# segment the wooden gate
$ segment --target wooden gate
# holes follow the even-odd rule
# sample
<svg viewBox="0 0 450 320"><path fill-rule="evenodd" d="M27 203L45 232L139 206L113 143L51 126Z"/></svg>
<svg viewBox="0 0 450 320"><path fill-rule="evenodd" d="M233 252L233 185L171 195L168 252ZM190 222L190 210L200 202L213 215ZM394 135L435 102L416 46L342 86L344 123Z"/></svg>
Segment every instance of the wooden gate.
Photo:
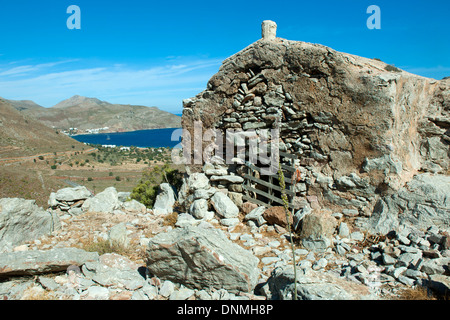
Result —
<svg viewBox="0 0 450 320"><path fill-rule="evenodd" d="M246 163L246 172L243 176L244 180L245 180L243 186L246 191L243 196L243 199L261 206L269 207L274 206L281 206L285 205L281 197L282 190L279 184L278 174L266 176L261 176L261 169L250 163ZM285 185L286 187L284 191L288 197L289 203L289 208L293 209L292 199L296 194L294 190L294 182L292 179L296 170L295 168L282 164L281 163L281 168L283 171L285 178ZM295 155L279 151L280 158L283 157L293 159L298 159Z"/></svg>

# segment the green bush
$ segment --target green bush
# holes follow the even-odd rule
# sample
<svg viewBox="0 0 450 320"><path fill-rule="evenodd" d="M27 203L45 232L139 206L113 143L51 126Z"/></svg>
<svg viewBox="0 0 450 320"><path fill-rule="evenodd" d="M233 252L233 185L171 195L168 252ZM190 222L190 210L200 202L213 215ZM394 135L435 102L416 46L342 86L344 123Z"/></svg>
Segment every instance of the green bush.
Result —
<svg viewBox="0 0 450 320"><path fill-rule="evenodd" d="M144 204L147 208L152 208L158 192L159 186L161 183L166 182L173 186L177 191L181 187L182 181L182 175L178 170L170 168L167 164L162 167L156 166L152 169L143 172L143 176L139 183L132 191L130 198L138 201Z"/></svg>
<svg viewBox="0 0 450 320"><path fill-rule="evenodd" d="M57 167L57 165L52 165L51 168L53 170L55 170Z"/></svg>
<svg viewBox="0 0 450 320"><path fill-rule="evenodd" d="M392 65L386 65L385 70L391 72L400 72L402 71L398 68Z"/></svg>

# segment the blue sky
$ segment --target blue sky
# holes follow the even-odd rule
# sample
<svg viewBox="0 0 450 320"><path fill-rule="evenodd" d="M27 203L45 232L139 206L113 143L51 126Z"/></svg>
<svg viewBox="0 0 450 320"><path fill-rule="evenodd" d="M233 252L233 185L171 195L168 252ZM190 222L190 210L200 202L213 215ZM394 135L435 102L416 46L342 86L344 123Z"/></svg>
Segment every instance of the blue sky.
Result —
<svg viewBox="0 0 450 320"><path fill-rule="evenodd" d="M48 108L76 94L105 100L109 102L153 106L175 113L181 113L183 99L191 97L204 90L210 77L218 71L222 61L260 38L260 25L263 20L272 20L278 23L277 37L322 44L337 50L370 58L377 58L413 73L437 79L450 75L450 0L408 1L361 0L283 1L157 1L39 0L2 1L0 3L0 96L9 99L29 99ZM71 4L81 8L81 30L69 30L65 24L70 15L66 11ZM371 4L381 8L381 30L369 30L365 24L370 15L366 11Z"/></svg>

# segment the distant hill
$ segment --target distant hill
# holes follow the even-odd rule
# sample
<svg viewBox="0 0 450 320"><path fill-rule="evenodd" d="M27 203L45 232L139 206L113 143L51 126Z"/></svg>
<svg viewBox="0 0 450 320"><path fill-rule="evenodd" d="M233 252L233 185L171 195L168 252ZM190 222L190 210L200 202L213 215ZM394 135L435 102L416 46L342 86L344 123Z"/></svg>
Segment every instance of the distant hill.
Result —
<svg viewBox="0 0 450 320"><path fill-rule="evenodd" d="M40 122L33 119L16 109L18 105L13 105L4 99L0 98L0 158L34 155L41 153L54 152L59 152L73 150L81 150L84 145L75 140L48 127ZM27 110L25 107L24 111L36 110L41 108L33 103L25 102L25 104L30 106Z"/></svg>
<svg viewBox="0 0 450 320"><path fill-rule="evenodd" d="M50 127L61 130L69 130L69 128L77 128L82 132L89 129L109 128L101 132L119 132L163 128L176 128L181 127L181 117L159 109L155 107L138 106L134 105L113 104L94 98L90 98L76 95L61 102L50 108L43 108L29 102L19 101L13 101L11 102L16 109Z"/></svg>

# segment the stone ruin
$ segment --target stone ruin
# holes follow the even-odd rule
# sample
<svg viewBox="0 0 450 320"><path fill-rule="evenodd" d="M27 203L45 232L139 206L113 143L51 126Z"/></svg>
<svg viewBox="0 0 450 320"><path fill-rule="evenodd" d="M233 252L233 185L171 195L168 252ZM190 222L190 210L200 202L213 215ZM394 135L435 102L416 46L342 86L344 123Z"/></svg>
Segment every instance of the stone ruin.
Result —
<svg viewBox="0 0 450 320"><path fill-rule="evenodd" d="M240 209L246 201L261 205L283 205L263 196L268 194L280 198L279 182L276 171L270 176L255 175L262 181L262 185L249 178L255 170L248 166L249 160L248 149L261 141L264 129L269 134L268 145L275 143L280 154L280 163L288 182L288 191L293 208L297 210L308 206L316 210L326 209L332 212L350 211L353 217L369 218L380 208L381 202L402 190L417 174L442 175L448 178L449 163L450 93L450 81L429 79L400 70L394 71L384 62L339 52L322 45L276 38L276 23L266 20L262 24L262 38L224 61L218 72L208 81L206 90L194 97L183 101L182 127L194 137L196 123L201 123L203 134L202 149L211 148L211 141L204 138L210 129L224 138L215 141L213 158L190 165L190 172L203 171L210 179L211 185L227 193ZM229 139L244 141L247 152L245 158L237 159L236 148L230 151L234 154L231 164L225 154ZM245 135L239 135L239 131L256 133L256 141ZM394 214L409 211L403 202ZM184 144L191 150L199 149L191 140ZM437 220L448 226L448 219L445 215ZM253 162L254 168L263 164ZM372 231L379 234L381 227ZM292 180L294 172L298 181Z"/></svg>

